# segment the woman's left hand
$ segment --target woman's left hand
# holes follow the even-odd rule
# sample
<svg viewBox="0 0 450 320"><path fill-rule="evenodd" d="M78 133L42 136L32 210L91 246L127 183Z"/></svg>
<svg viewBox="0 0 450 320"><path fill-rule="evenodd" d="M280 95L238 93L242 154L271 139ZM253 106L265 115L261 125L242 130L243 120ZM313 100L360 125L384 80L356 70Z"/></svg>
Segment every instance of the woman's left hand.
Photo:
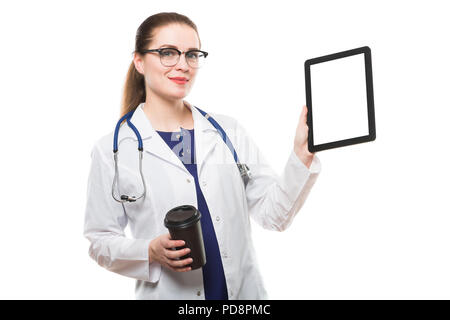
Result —
<svg viewBox="0 0 450 320"><path fill-rule="evenodd" d="M294 142L294 151L298 157L305 165L305 166L309 168L312 162L315 153L309 152L308 147L308 133L309 127L308 129L306 118L307 120L307 109L306 105L304 105L301 113L298 125L296 131Z"/></svg>

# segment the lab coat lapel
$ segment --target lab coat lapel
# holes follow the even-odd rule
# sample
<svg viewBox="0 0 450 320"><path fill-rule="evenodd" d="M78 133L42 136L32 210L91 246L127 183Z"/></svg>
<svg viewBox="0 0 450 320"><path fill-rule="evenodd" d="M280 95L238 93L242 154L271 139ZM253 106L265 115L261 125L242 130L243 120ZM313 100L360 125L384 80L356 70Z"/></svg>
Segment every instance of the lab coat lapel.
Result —
<svg viewBox="0 0 450 320"><path fill-rule="evenodd" d="M201 114L196 107L192 107L188 104L189 107L191 108L194 121L194 130L196 154L197 172L198 177L200 178L203 166L208 156L214 149L220 141L220 135L216 128Z"/></svg>
<svg viewBox="0 0 450 320"><path fill-rule="evenodd" d="M169 147L166 143L155 130L152 126L150 121L146 115L143 109L144 103L142 102L136 109L132 116L131 121L135 126L138 130L140 134L143 141L143 148L146 153L151 154L161 159L170 163L184 171L189 173L186 169L181 161ZM129 131L134 135L134 134L130 129ZM137 141L136 137L133 138Z"/></svg>
<svg viewBox="0 0 450 320"><path fill-rule="evenodd" d="M150 121L143 110L144 103L141 103L136 109L132 116L131 121L138 129L142 138L144 151L172 164L189 174L190 174L182 162L169 147L159 134L155 130L152 126ZM200 175L201 169L207 156L215 147L220 136L218 132L214 127L197 109L186 102L186 103L192 112L194 124L195 150L196 156L198 177ZM137 141L136 136L132 137Z"/></svg>

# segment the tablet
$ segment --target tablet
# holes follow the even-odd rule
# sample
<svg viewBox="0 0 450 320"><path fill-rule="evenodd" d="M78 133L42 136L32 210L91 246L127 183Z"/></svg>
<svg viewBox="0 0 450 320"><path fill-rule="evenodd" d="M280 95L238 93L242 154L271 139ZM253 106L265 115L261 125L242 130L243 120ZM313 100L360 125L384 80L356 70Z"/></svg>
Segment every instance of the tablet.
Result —
<svg viewBox="0 0 450 320"><path fill-rule="evenodd" d="M358 48L306 60L305 65L305 79L307 112L308 138L308 148L310 152L314 152L356 144L375 140L375 124L371 52L368 46Z"/></svg>

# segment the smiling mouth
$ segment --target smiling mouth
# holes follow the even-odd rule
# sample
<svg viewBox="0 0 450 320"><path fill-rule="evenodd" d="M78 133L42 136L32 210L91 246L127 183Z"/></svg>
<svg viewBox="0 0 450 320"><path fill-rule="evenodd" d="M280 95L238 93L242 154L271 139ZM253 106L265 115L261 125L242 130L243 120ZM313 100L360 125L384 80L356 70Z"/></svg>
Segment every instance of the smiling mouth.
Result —
<svg viewBox="0 0 450 320"><path fill-rule="evenodd" d="M186 82L190 80L186 78L184 78L175 77L171 78L169 77L169 79L177 81L184 81Z"/></svg>
<svg viewBox="0 0 450 320"><path fill-rule="evenodd" d="M188 80L180 80L171 78L170 80L171 80L177 84L182 85L187 84Z"/></svg>

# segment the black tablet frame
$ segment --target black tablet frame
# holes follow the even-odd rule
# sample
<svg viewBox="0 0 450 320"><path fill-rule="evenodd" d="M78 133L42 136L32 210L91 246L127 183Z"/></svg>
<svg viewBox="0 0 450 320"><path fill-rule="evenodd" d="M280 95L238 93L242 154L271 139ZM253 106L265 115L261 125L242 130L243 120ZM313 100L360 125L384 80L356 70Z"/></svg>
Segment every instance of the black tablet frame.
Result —
<svg viewBox="0 0 450 320"><path fill-rule="evenodd" d="M374 106L373 83L372 71L371 50L368 46L362 47L323 56L306 60L304 65L305 69L305 78L306 100L308 111L307 115L308 135L308 148L311 153L324 150L362 143L365 142L374 141L376 137ZM368 135L331 142L315 145L314 146L313 133L313 107L311 93L311 81L310 66L316 64L342 58L362 53L364 53L365 61L366 90L369 133Z"/></svg>

